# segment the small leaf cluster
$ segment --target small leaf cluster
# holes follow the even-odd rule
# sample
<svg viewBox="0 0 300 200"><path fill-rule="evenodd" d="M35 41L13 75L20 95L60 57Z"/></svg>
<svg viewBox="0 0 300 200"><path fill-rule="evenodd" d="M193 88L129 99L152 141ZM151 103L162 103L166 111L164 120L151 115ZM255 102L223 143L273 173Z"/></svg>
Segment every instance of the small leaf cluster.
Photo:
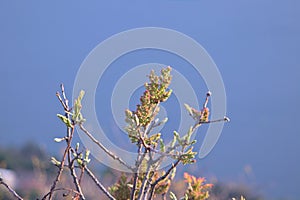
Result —
<svg viewBox="0 0 300 200"><path fill-rule="evenodd" d="M185 194L188 198L188 200L204 200L209 198L209 191L213 186L213 184L205 184L205 178L199 177L201 178L196 178L196 177L191 175L187 173L184 173L184 178L188 185L188 188Z"/></svg>
<svg viewBox="0 0 300 200"><path fill-rule="evenodd" d="M200 177L198 178L187 173L184 173L184 177L185 181L188 185L187 189L183 197L180 198L180 200L204 200L208 199L210 195L209 194L210 189L213 187L213 184L206 184L205 181L206 181L205 178ZM172 192L170 192L170 199L173 200L177 200L177 199L176 195Z"/></svg>
<svg viewBox="0 0 300 200"><path fill-rule="evenodd" d="M77 99L75 99L73 108L73 112L65 111L65 115L59 114L57 114L57 116L66 126L70 128L74 128L74 125L82 123L86 121L83 117L82 113L81 112L82 105L81 102L83 97L85 93L83 90L81 90ZM68 117L69 113L72 117L70 118ZM58 142L60 142L57 138L55 141Z"/></svg>
<svg viewBox="0 0 300 200"><path fill-rule="evenodd" d="M203 107L201 111L197 110L196 109L191 107L187 104L184 104L185 107L191 117L200 124L203 123L205 123L209 121L209 113L210 115L209 108L207 107Z"/></svg>

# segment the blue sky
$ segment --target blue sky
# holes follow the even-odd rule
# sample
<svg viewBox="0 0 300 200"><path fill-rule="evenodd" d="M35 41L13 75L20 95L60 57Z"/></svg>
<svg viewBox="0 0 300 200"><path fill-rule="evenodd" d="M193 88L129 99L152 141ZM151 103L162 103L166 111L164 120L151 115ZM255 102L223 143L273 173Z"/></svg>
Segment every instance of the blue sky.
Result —
<svg viewBox="0 0 300 200"><path fill-rule="evenodd" d="M1 113L0 146L20 145L28 141L35 141L52 150L57 149L52 139L59 134L63 128L56 118L56 113L60 112L60 106L55 96L59 84L63 82L70 96L77 71L85 58L92 49L102 41L115 34L129 29L149 26L169 28L179 31L193 38L207 50L217 65L222 75L227 94L227 111L232 121L226 125L220 139L212 152L204 159L199 161L199 167L205 174L215 176L221 180L243 181L256 185L273 197L287 197L294 199L299 196L300 162L300 127L299 123L300 79L299 57L300 47L300 4L297 0L277 1L264 0L238 1L171 0L167 1L91 1L87 2L61 1L46 2L36 1L0 1L0 86L1 92L0 107ZM243 169L250 165L253 173L249 179Z"/></svg>

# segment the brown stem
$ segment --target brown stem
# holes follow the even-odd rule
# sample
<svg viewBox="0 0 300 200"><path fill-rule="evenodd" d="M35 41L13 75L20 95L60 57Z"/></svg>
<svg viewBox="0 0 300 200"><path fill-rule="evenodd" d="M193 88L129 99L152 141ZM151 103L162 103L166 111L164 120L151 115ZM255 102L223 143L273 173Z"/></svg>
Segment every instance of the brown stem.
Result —
<svg viewBox="0 0 300 200"><path fill-rule="evenodd" d="M156 185L161 181L165 179L172 171L180 162L181 160L179 159L173 164L172 165L164 175L159 178L153 183L151 185L150 195L148 199L148 200L152 200L155 190Z"/></svg>
<svg viewBox="0 0 300 200"><path fill-rule="evenodd" d="M76 158L74 158L70 163L69 161L69 166L68 166L70 170L71 175L73 179L74 184L78 193L82 200L86 199L85 198L83 193L78 179L76 173L74 166L74 162ZM68 156L70 156L70 150L68 153Z"/></svg>
<svg viewBox="0 0 300 200"><path fill-rule="evenodd" d="M44 200L45 200L47 196L49 196L49 198L47 199L51 200L52 198L52 196L58 182L59 182L61 175L63 171L65 161L69 147L69 145L68 145L64 152L63 156L61 160L61 164L57 167L59 167L59 170L55 179L52 185L50 190L49 195L46 195L41 199ZM67 143L69 144L68 141Z"/></svg>
<svg viewBox="0 0 300 200"><path fill-rule="evenodd" d="M79 195L79 194L76 190L68 188L57 188L53 190L56 191L65 191L72 192ZM50 192L49 192L44 196L46 197L50 195Z"/></svg>
<svg viewBox="0 0 300 200"><path fill-rule="evenodd" d="M136 168L136 170L134 174L133 184L133 188L132 188L130 200L134 200L134 199L136 192L136 188L138 179L138 175L140 166L140 162L142 151L142 145L139 141L138 146L138 155L135 166Z"/></svg>
<svg viewBox="0 0 300 200"><path fill-rule="evenodd" d="M111 200L116 200L105 188L98 180L95 176L90 169L85 166L85 170L87 173L92 179L101 191Z"/></svg>
<svg viewBox="0 0 300 200"><path fill-rule="evenodd" d="M89 131L85 129L85 127L81 124L79 124L80 129L96 144L108 155L115 160L116 160L121 164L132 171L134 171L134 168L129 165L119 157L117 156L106 148L105 146L96 139L93 136Z"/></svg>
<svg viewBox="0 0 300 200"><path fill-rule="evenodd" d="M10 187L6 182L5 183L1 177L0 179L0 185L4 185L7 189L15 198L19 200L23 200L23 198L18 195L15 190Z"/></svg>
<svg viewBox="0 0 300 200"><path fill-rule="evenodd" d="M47 199L51 200L52 198L52 196L57 184L59 181L62 174L67 154L69 158L69 152L71 145L72 138L74 133L74 127L72 128L68 127L67 130L67 138L66 140L67 146L62 157L60 167L59 165L59 170L55 179L52 185L49 194L49 198ZM68 113L69 109L68 100L66 97L63 84L61 84L61 92L62 90L63 100L61 97L58 92L56 95L63 106L65 111L65 115L68 119L69 118L69 114ZM45 200L47 196L45 196L44 195L43 200ZM70 162L70 159L69 160Z"/></svg>

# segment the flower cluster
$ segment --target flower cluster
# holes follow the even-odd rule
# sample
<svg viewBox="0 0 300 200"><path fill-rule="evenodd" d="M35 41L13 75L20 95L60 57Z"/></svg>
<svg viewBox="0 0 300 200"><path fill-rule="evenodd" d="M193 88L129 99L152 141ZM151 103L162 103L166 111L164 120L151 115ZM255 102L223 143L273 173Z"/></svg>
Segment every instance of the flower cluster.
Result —
<svg viewBox="0 0 300 200"><path fill-rule="evenodd" d="M146 127L153 119L158 110L155 110L156 106L161 102L163 102L167 100L170 96L172 92L172 90L168 90L168 86L170 85L172 77L170 74L171 70L171 66L161 70L161 75L157 76L153 70L151 72L149 76L150 83L146 83L145 85L145 89L146 89L140 99L140 103L137 107L136 111L132 112L138 117L140 125L144 127Z"/></svg>

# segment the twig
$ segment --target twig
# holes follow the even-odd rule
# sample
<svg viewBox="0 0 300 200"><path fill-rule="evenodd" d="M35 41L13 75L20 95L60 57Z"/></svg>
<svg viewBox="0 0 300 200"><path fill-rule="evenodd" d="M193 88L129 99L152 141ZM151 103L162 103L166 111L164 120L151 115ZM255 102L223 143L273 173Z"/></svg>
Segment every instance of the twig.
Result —
<svg viewBox="0 0 300 200"><path fill-rule="evenodd" d="M138 154L136 162L136 172L134 173L133 186L131 193L131 195L130 199L133 200L134 200L134 199L136 192L136 187L138 179L138 175L140 166L140 162L142 151L142 145L140 141L138 144Z"/></svg>
<svg viewBox="0 0 300 200"><path fill-rule="evenodd" d="M57 188L53 190L56 191L65 191L72 192L79 195L79 194L76 190L68 188ZM50 195L50 192L49 192L44 196L46 197Z"/></svg>
<svg viewBox="0 0 300 200"><path fill-rule="evenodd" d="M79 124L80 129L96 144L107 154L112 158L115 160L116 160L121 164L127 168L134 172L134 168L129 165L119 157L117 156L106 148L106 147L96 139L93 136L88 130L86 130L82 124Z"/></svg>
<svg viewBox="0 0 300 200"><path fill-rule="evenodd" d="M87 173L92 179L101 191L111 200L116 200L105 188L98 180L95 176L90 169L85 166L85 170Z"/></svg>
<svg viewBox="0 0 300 200"><path fill-rule="evenodd" d="M146 171L144 175L144 176L141 187L140 188L139 194L137 200L141 200L143 198L144 192L146 187L149 182L149 181L148 177L150 173L150 169L151 165L150 161L148 161ZM145 151L143 155L147 155L145 154L150 153L148 149L145 149ZM142 163L142 160L141 161Z"/></svg>
<svg viewBox="0 0 300 200"><path fill-rule="evenodd" d="M46 195L41 199L44 200L45 200L47 196L49 196L49 200L53 199L52 198L52 196L58 182L59 182L61 175L63 171L64 165L68 150L69 144L68 146L65 150L63 156L61 160L61 164L57 167L59 167L59 170L55 179L52 186L51 187L49 194L50 195Z"/></svg>
<svg viewBox="0 0 300 200"><path fill-rule="evenodd" d="M51 188L49 194L49 198L47 199L51 200L52 198L52 196L58 182L59 182L65 163L66 158L68 154L68 156L69 164L70 162L70 153L71 143L74 132L75 129L73 128L68 127L67 130L67 136L66 140L67 146L62 157L60 167L59 165L59 170ZM63 97L63 100L58 92L56 95L63 106L65 111L65 115L68 119L69 118L69 114L68 113L69 109L68 100L66 97L63 84L61 84L61 89ZM45 195L43 198L43 200L45 200L47 196ZM79 191L78 191L79 193L81 192Z"/></svg>
<svg viewBox="0 0 300 200"><path fill-rule="evenodd" d="M158 183L163 180L168 176L169 176L169 175L175 167L179 164L181 160L179 159L173 164L172 165L166 173L155 181L155 182L151 184L150 196L149 196L148 200L152 200L152 198L154 194L155 188Z"/></svg>
<svg viewBox="0 0 300 200"><path fill-rule="evenodd" d="M211 93L209 90L206 95L206 97L205 101L203 105L203 108L206 108L209 100L210 95L211 97Z"/></svg>
<svg viewBox="0 0 300 200"><path fill-rule="evenodd" d="M84 174L85 168L84 167L80 167L80 171L81 170L80 172L79 183L80 184Z"/></svg>
<svg viewBox="0 0 300 200"><path fill-rule="evenodd" d="M228 122L231 120L229 118L225 116L223 119L211 120L203 122L199 122L199 124L205 124L219 122L226 121L224 122Z"/></svg>
<svg viewBox="0 0 300 200"><path fill-rule="evenodd" d="M69 109L68 103L69 101L66 97L64 86L63 84L60 85L61 89L61 90L65 104L68 109Z"/></svg>
<svg viewBox="0 0 300 200"><path fill-rule="evenodd" d="M149 167L150 165L148 164L146 172L144 176L144 177L139 193L137 200L141 200L143 198L145 189L149 181L148 178L150 171L150 167Z"/></svg>
<svg viewBox="0 0 300 200"><path fill-rule="evenodd" d="M64 102L62 98L61 97L59 92L56 92L56 95L58 99L62 105L65 111L66 109L67 111L67 107Z"/></svg>
<svg viewBox="0 0 300 200"><path fill-rule="evenodd" d="M5 183L1 177L0 179L0 185L4 185L8 190L15 198L19 200L23 200L23 198L18 195L15 190L10 187L6 182Z"/></svg>
<svg viewBox="0 0 300 200"><path fill-rule="evenodd" d="M77 191L78 192L80 197L84 200L85 198L83 193L78 179L74 168L74 162L76 158L74 158L70 163L69 161L69 166L68 166L70 170L71 176L73 177L73 181ZM68 155L70 155L70 151L69 150Z"/></svg>

